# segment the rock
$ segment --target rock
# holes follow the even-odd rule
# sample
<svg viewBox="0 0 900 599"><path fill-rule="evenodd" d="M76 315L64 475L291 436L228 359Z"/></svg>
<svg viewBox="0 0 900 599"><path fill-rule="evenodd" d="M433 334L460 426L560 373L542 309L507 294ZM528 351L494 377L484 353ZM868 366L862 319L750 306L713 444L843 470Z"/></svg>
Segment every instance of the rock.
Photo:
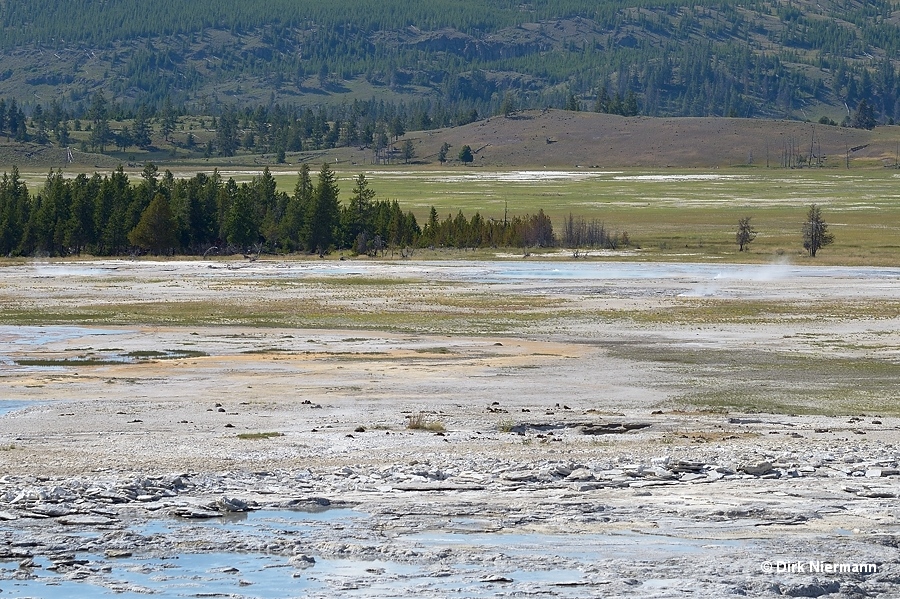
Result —
<svg viewBox="0 0 900 599"><path fill-rule="evenodd" d="M33 558L27 557L19 562L18 567L21 569L29 569L37 567L37 565Z"/></svg>
<svg viewBox="0 0 900 599"><path fill-rule="evenodd" d="M79 526L106 526L118 523L117 519L99 515L85 514L72 514L74 515L65 516L58 519L58 522L66 525Z"/></svg>
<svg viewBox="0 0 900 599"><path fill-rule="evenodd" d="M296 567L301 569L305 569L311 567L315 565L316 561L314 557L306 554L297 554L288 559L289 563Z"/></svg>
<svg viewBox="0 0 900 599"><path fill-rule="evenodd" d="M390 488L400 491L476 491L484 489L484 485L459 483L427 482L421 483L403 483L394 485Z"/></svg>
<svg viewBox="0 0 900 599"><path fill-rule="evenodd" d="M816 581L810 584L787 587L780 587L781 594L790 597L819 597L825 595L839 592L841 586L839 582L835 581L823 583Z"/></svg>
<svg viewBox="0 0 900 599"><path fill-rule="evenodd" d="M89 561L85 559L78 559L73 555L57 555L50 558L56 568L65 567L69 567L77 565L81 566L89 563Z"/></svg>
<svg viewBox="0 0 900 599"><path fill-rule="evenodd" d="M566 480L573 481L593 481L594 477L593 473L587 468L578 468L578 469L571 471L569 475L566 478Z"/></svg>
<svg viewBox="0 0 900 599"><path fill-rule="evenodd" d="M222 513L215 511L200 508L196 508L185 506L184 506L173 509L170 513L174 516L187 519L204 519L217 518L222 516Z"/></svg>
<svg viewBox="0 0 900 599"><path fill-rule="evenodd" d="M666 480L675 478L675 474L661 465L656 465L648 469L644 469L642 473L644 478L654 478Z"/></svg>
<svg viewBox="0 0 900 599"><path fill-rule="evenodd" d="M218 500L217 505L222 511L229 512L244 512L250 510L247 502L237 498L229 498L224 496Z"/></svg>
<svg viewBox="0 0 900 599"><path fill-rule="evenodd" d="M773 464L768 461L759 461L761 462L749 463L745 463L740 465L737 470L744 473L756 476L761 476L767 474L773 470Z"/></svg>
<svg viewBox="0 0 900 599"><path fill-rule="evenodd" d="M110 548L105 551L104 554L106 557L111 559L132 557L132 552L127 550L121 549L114 549Z"/></svg>
<svg viewBox="0 0 900 599"><path fill-rule="evenodd" d="M603 484L594 482L577 482L572 485L573 490L580 492L585 492L598 489L603 487Z"/></svg>
<svg viewBox="0 0 900 599"><path fill-rule="evenodd" d="M569 464L555 464L548 469L548 473L553 476L564 477L568 477L575 469L573 465Z"/></svg>
<svg viewBox="0 0 900 599"><path fill-rule="evenodd" d="M485 577L479 580L479 582L486 583L491 583L495 584L499 583L501 584L508 583L512 583L513 579L499 575L493 575Z"/></svg>
<svg viewBox="0 0 900 599"><path fill-rule="evenodd" d="M90 570L81 568L77 570L68 574L67 578L71 580L82 580L88 578L92 573Z"/></svg>
<svg viewBox="0 0 900 599"><path fill-rule="evenodd" d="M694 473L704 470L706 465L702 462L697 462L685 460L679 460L667 468L672 472L677 473L683 473L687 472Z"/></svg>
<svg viewBox="0 0 900 599"><path fill-rule="evenodd" d="M535 481L537 478L536 474L532 471L528 470L518 470L516 471L512 471L506 472L501 475L501 478L508 481L517 482L524 482Z"/></svg>
<svg viewBox="0 0 900 599"><path fill-rule="evenodd" d="M869 498L893 498L897 496L896 493L887 489L871 489L867 488L857 492L856 495L860 497Z"/></svg>

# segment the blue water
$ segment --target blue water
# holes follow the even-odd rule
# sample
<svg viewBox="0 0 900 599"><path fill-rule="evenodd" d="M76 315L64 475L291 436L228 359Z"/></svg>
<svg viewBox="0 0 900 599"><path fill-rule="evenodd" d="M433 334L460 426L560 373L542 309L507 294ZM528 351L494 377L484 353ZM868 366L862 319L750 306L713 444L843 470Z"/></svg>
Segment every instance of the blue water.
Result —
<svg viewBox="0 0 900 599"><path fill-rule="evenodd" d="M0 400L0 417L1 417L12 412L18 411L37 404L39 402L31 401L7 400Z"/></svg>
<svg viewBox="0 0 900 599"><path fill-rule="evenodd" d="M389 543L395 552L424 555L426 559L408 562L374 557L384 540L370 531L371 516L351 508L312 510L263 510L207 520L160 519L132 525L129 532L152 537L172 535L181 541L168 549L134 546L132 557L108 558L85 551L76 554L92 572L82 580L71 580L71 570L57 573L46 569L51 563L44 557L35 558L38 567L28 570L30 577L21 581L23 573L16 561L0 562L0 597L38 597L49 599L76 597L117 597L132 599L150 596L163 598L206 597L285 599L296 597L459 597L534 596L540 589L557 598L580 598L593 586L606 584L595 568L612 560L664 561L676 557L715 559L730 551L751 548L753 541L709 541L627 531L605 534L569 534L530 532L468 532L437 530L392 535ZM254 552L229 552L218 549L203 553L176 548L212 540L260 541L274 538L294 538L298 551L314 556L315 563L304 569L292 564L287 556ZM325 530L347 530L337 537L338 542L358 543L371 549L361 554L348 554L348 559L317 555L312 548ZM67 534L79 536L91 532L67 530ZM438 552L445 556L434 562ZM520 567L530 562L531 570Z"/></svg>

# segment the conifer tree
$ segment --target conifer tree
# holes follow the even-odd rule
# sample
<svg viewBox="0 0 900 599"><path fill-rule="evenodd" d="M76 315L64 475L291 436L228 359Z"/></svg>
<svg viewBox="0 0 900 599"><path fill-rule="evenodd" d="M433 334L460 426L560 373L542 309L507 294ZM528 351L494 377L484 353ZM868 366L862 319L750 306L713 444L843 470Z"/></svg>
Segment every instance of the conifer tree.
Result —
<svg viewBox="0 0 900 599"><path fill-rule="evenodd" d="M308 234L306 246L308 250L313 251L322 256L330 250L336 239L335 234L339 219L340 208L339 203L339 190L334 173L325 162L319 173L317 183L314 191L308 219Z"/></svg>
<svg viewBox="0 0 900 599"><path fill-rule="evenodd" d="M131 244L157 255L167 252L174 248L177 240L175 222L168 199L163 193L157 193L142 214L137 226L128 233L128 239Z"/></svg>

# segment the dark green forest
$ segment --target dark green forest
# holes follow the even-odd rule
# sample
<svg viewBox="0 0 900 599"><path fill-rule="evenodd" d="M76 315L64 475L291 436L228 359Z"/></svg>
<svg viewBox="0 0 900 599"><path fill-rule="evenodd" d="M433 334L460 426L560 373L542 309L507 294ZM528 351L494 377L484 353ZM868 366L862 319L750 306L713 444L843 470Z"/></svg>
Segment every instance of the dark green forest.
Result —
<svg viewBox="0 0 900 599"><path fill-rule="evenodd" d="M277 191L275 181L268 169L248 183L236 184L233 179L224 180L216 171L211 175L200 173L188 179L176 179L168 169L162 175L154 165L146 165L138 182L131 182L121 167L109 175L94 174L65 178L60 171L50 173L41 189L31 195L15 169L0 178L0 255L63 256L86 254L102 256L148 254L161 255L182 254L283 253L300 252L322 256L335 250L348 250L351 254L382 255L387 251L408 257L416 247L544 247L556 244L551 221L542 211L501 221L483 218L478 212L468 219L460 212L440 220L434 207L422 228L411 212L404 213L396 201L378 200L363 174L357 177L348 201L342 207L335 176L326 163L314 178L306 164L300 170L293 195ZM569 220L566 239L577 239L581 247L614 247L624 240L607 232L600 224Z"/></svg>
<svg viewBox="0 0 900 599"><path fill-rule="evenodd" d="M27 117L40 105L45 112L51 98L75 117L87 116L96 93L102 91L114 109L133 112L142 107L156 115L168 100L178 113L220 115L261 108L300 115L308 108L332 122L346 117L354 103L380 103L382 112L373 119L390 122L384 115L400 115L407 130L445 127L512 110L548 107L662 116L725 116L817 119L824 114L839 122L865 101L879 124L900 119L900 91L896 69L900 42L900 14L891 0L853 1L770 0L589 2L582 0L519 2L461 0L443 3L276 0L264 2L162 0L148 4L131 0L6 0L0 4L0 96L16 99Z"/></svg>

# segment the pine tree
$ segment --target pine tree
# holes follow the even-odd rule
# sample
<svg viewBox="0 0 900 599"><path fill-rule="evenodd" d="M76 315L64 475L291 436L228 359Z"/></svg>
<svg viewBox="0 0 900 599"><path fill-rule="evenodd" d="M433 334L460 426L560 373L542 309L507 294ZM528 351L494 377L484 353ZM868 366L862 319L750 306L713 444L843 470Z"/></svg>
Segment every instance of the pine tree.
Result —
<svg viewBox="0 0 900 599"><path fill-rule="evenodd" d="M358 253L365 253L365 248L359 252L358 242L361 234L367 239L372 236L375 192L369 187L369 183L364 174L359 174L356 180L347 208L342 212L345 234L345 242L356 247Z"/></svg>
<svg viewBox="0 0 900 599"><path fill-rule="evenodd" d="M238 130L237 115L232 112L221 115L218 121L218 125L216 131L216 147L220 156L229 157L234 156L238 146Z"/></svg>
<svg viewBox="0 0 900 599"><path fill-rule="evenodd" d="M739 246L739 251L749 250L748 246L756 237L757 233L753 228L750 222L751 218L750 216L739 219L738 228L736 235L736 240Z"/></svg>
<svg viewBox="0 0 900 599"><path fill-rule="evenodd" d="M245 183L238 189L225 217L224 227L225 237L228 242L237 246L245 251L259 241L259 224L250 187Z"/></svg>
<svg viewBox="0 0 900 599"><path fill-rule="evenodd" d="M177 240L175 223L168 198L163 193L157 193L142 214L137 226L128 233L128 239L131 244L158 255L173 249Z"/></svg>
<svg viewBox="0 0 900 599"><path fill-rule="evenodd" d="M605 86L601 86L598 92L594 107L594 111L600 113L609 113L610 111L611 99Z"/></svg>
<svg viewBox="0 0 900 599"><path fill-rule="evenodd" d="M308 164L304 163L301 167L293 195L289 198L285 212L285 217L282 223L282 238L286 240L291 249L300 249L307 238L307 218L312 200L313 188Z"/></svg>
<svg viewBox="0 0 900 599"><path fill-rule="evenodd" d="M146 149L150 147L151 143L150 129L147 120L147 107L142 105L138 110L135 116L132 128L132 143L142 149Z"/></svg>
<svg viewBox="0 0 900 599"><path fill-rule="evenodd" d="M169 96L167 96L164 104L162 118L161 131L163 134L165 141L170 141L169 136L175 131L177 123L177 116Z"/></svg>
<svg viewBox="0 0 900 599"><path fill-rule="evenodd" d="M102 154L105 150L105 145L108 140L110 132L109 128L108 111L107 101L102 91L98 91L93 97L89 112L89 116L92 121L92 128L89 140L90 145L93 151L98 151Z"/></svg>
<svg viewBox="0 0 900 599"><path fill-rule="evenodd" d="M859 102L853 117L852 123L852 127L856 128L869 130L874 129L877 123L874 113L874 109L868 101L864 99Z"/></svg>
<svg viewBox="0 0 900 599"><path fill-rule="evenodd" d="M470 145L464 145L461 149L459 153L458 157L460 161L467 165L472 162L473 162L474 158Z"/></svg>
<svg viewBox="0 0 900 599"><path fill-rule="evenodd" d="M810 207L802 229L803 239L803 246L808 252L810 257L815 257L819 249L834 242L834 235L828 232L828 226L823 219L821 215L821 208L813 203Z"/></svg>
<svg viewBox="0 0 900 599"><path fill-rule="evenodd" d="M19 177L18 167L14 166L9 174L4 173L0 181L0 254L5 256L13 254L18 248L20 244L23 230L29 218L30 197L24 182Z"/></svg>
<svg viewBox="0 0 900 599"><path fill-rule="evenodd" d="M339 222L340 207L339 202L339 189L337 185L335 175L325 162L318 176L318 180L314 192L308 220L309 224L308 236L306 247L322 256L329 251L335 241L335 230Z"/></svg>
<svg viewBox="0 0 900 599"><path fill-rule="evenodd" d="M406 140L402 147L402 156L406 165L408 162L415 157L415 148L412 140Z"/></svg>

